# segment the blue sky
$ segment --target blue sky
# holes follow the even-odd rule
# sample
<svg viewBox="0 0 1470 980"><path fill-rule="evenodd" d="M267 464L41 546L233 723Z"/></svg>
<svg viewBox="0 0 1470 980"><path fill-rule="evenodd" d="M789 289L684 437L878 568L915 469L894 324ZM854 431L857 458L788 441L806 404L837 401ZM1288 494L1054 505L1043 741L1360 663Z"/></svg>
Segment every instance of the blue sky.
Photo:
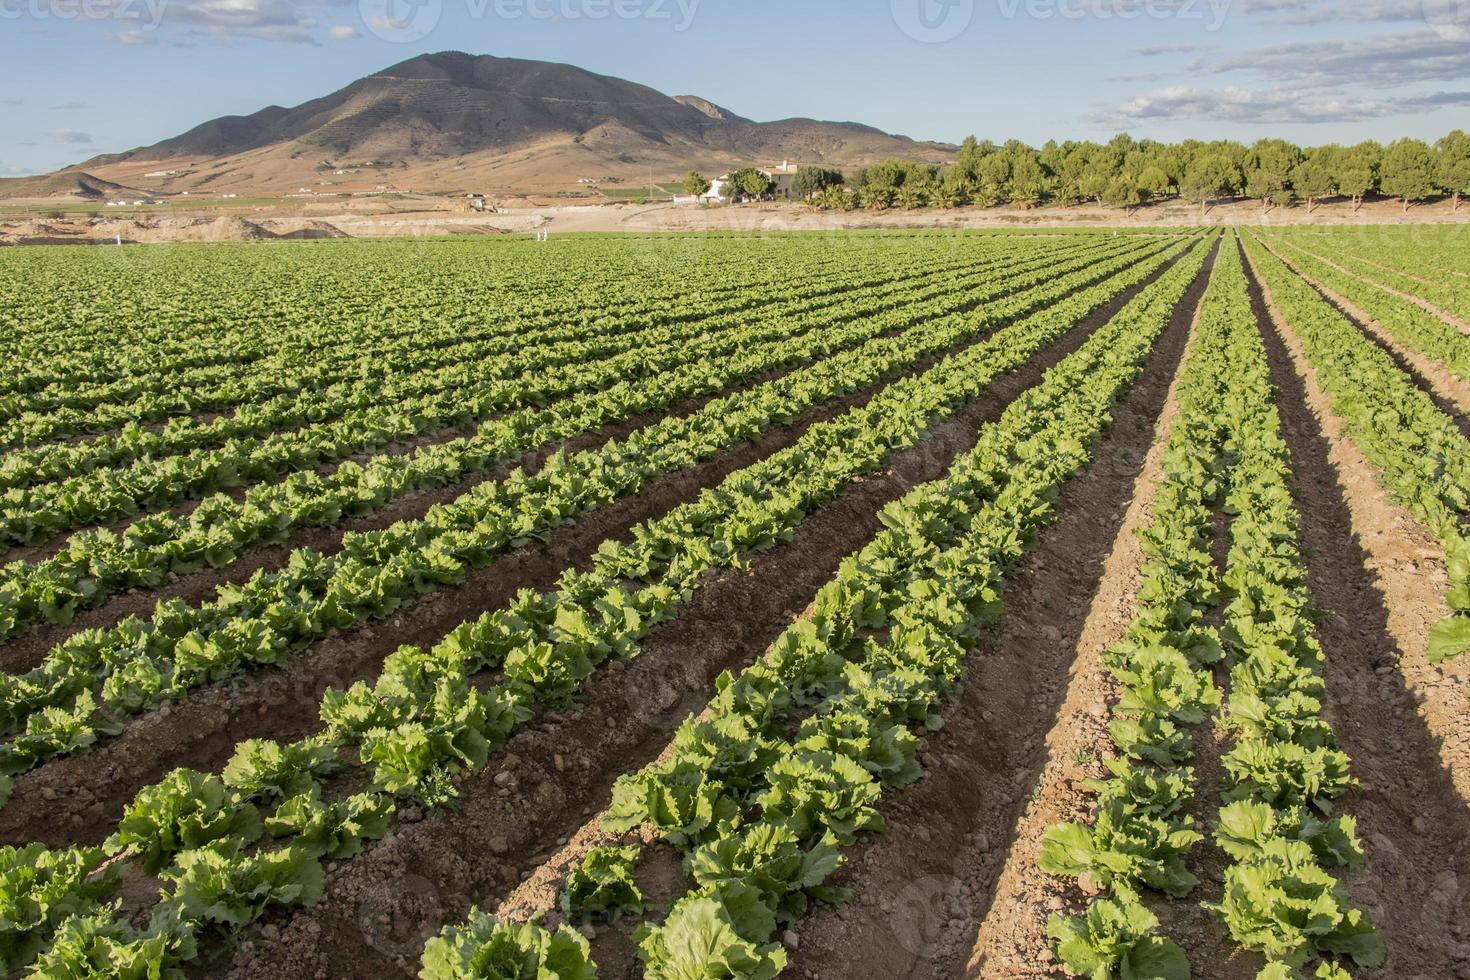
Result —
<svg viewBox="0 0 1470 980"><path fill-rule="evenodd" d="M0 0L0 176L37 172L170 137L212 117L304 102L415 54L446 49L567 62L644 83L671 94L698 94L759 121L799 115L863 122L919 138L957 141L971 133L990 139L1105 138L1120 130L1159 139L1282 136L1304 143L1415 136L1432 139L1453 128L1470 128L1470 0L580 0Z"/></svg>

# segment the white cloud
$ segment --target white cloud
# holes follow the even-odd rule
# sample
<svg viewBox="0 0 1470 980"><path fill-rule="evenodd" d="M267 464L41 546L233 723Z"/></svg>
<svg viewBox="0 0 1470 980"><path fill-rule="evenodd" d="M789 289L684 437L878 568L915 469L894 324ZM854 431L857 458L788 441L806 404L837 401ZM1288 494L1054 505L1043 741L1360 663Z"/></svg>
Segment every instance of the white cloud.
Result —
<svg viewBox="0 0 1470 980"><path fill-rule="evenodd" d="M360 39L362 36L361 32L355 27L350 25L335 25L329 31L329 37L334 40L349 40Z"/></svg>
<svg viewBox="0 0 1470 980"><path fill-rule="evenodd" d="M1457 20L1463 23L1470 19L1470 8L1460 0L1240 0L1240 8L1243 12L1275 15L1274 22L1295 25L1312 25L1332 22L1349 23L1437 23Z"/></svg>
<svg viewBox="0 0 1470 980"><path fill-rule="evenodd" d="M1356 84L1389 87L1429 81L1446 82L1470 78L1470 45L1426 30L1388 35L1368 40L1296 42L1252 50L1231 58L1196 66L1202 74L1253 72L1277 81L1308 87L1327 87Z"/></svg>
<svg viewBox="0 0 1470 980"><path fill-rule="evenodd" d="M1470 105L1470 91L1447 91L1430 94L1383 98L1370 98L1346 95L1303 96L1297 89L1249 89L1239 88L1205 89L1188 86L1171 86L1133 97L1116 107L1099 113L1097 118L1111 125L1130 124L1146 121L1202 121L1281 125L1351 122L1436 110L1443 107Z"/></svg>
<svg viewBox="0 0 1470 980"><path fill-rule="evenodd" d="M48 131L46 135L53 141L68 144L89 144L94 140L90 134L74 129L63 128Z"/></svg>
<svg viewBox="0 0 1470 980"><path fill-rule="evenodd" d="M90 19L114 22L127 28L107 35L110 40L125 44L178 44L179 36L221 41L247 39L314 44L320 43L316 34L322 22L314 13L326 8L346 6L350 0L140 0L88 0L84 6ZM164 32L175 35L159 37Z"/></svg>

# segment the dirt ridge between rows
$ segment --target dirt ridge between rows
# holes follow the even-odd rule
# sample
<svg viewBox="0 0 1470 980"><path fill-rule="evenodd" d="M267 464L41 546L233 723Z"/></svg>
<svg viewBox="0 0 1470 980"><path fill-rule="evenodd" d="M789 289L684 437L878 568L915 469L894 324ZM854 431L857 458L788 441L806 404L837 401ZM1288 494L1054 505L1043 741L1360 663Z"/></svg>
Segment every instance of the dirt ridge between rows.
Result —
<svg viewBox="0 0 1470 980"><path fill-rule="evenodd" d="M1285 439L1292 457L1290 486L1300 517L1308 588L1321 614L1316 629L1326 655L1324 712L1363 787L1342 800L1342 811L1355 815L1367 859L1364 869L1343 875L1355 903L1371 912L1390 952L1384 975L1411 980L1470 976L1470 820L1465 783L1470 736L1462 683L1446 682L1423 660L1422 633L1430 624L1405 622L1423 615L1427 590L1436 600L1443 592L1441 551L1439 583L1423 573L1433 557L1407 558L1427 534L1385 499L1368 462L1348 440L1293 329L1273 303L1268 286L1248 260L1249 289L1267 351ZM1457 712L1446 701L1457 689L1462 700Z"/></svg>
<svg viewBox="0 0 1470 980"><path fill-rule="evenodd" d="M1144 282L1125 291L1023 367L1000 377L982 396L933 429L928 440L895 456L886 473L861 479L831 505L807 517L791 543L755 557L750 575L719 573L671 622L655 630L644 642L642 655L630 664L611 664L590 681L576 713L549 715L518 732L487 768L464 782L460 813L419 823L398 822L391 837L329 875L329 897L315 909L299 911L279 926L272 921L269 945L241 949L227 977L330 977L367 974L384 977L413 975L423 941L446 922L462 919L473 903L493 908L579 831L586 819L606 805L615 776L656 759L679 722L708 703L718 672L747 665L770 645L836 570L842 558L864 545L878 531L877 510L915 485L943 475L955 455L974 445L980 425L999 416L1006 406L1172 264L1167 263Z"/></svg>

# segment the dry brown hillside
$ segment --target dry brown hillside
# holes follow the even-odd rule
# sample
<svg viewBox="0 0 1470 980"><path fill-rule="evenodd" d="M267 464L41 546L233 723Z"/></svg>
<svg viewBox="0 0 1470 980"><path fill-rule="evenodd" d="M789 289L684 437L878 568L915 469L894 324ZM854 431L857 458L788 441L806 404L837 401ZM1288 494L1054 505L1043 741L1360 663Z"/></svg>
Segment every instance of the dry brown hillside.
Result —
<svg viewBox="0 0 1470 980"><path fill-rule="evenodd" d="M387 187L417 190L555 191L576 188L578 179L666 180L691 168L719 171L732 166L790 161L850 166L892 157L940 162L953 157L954 146L918 142L855 123L792 119L758 124L695 96L670 97L648 87L568 65L448 52L413 58L294 108L270 106L250 115L218 118L158 144L87 160L81 168L108 180L139 184L166 193L278 193L369 190Z"/></svg>

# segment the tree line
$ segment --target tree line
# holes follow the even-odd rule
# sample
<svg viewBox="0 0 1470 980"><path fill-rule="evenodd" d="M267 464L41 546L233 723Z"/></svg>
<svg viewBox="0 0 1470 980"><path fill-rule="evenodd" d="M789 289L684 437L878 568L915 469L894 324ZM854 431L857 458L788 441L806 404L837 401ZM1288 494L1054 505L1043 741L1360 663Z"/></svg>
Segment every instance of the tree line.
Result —
<svg viewBox="0 0 1470 980"><path fill-rule="evenodd" d="M1121 134L1106 143L1051 140L1038 150L1016 140L1001 145L968 137L951 166L891 160L858 169L849 175L829 168L803 166L793 176L793 194L815 208L839 210L1014 205L1028 208L1051 202L1066 206L1090 202L1129 210L1170 196L1199 203L1202 214L1212 201L1243 196L1261 201L1263 209L1302 201L1310 212L1322 198L1348 197L1357 211L1368 196L1379 195L1400 199L1406 212L1412 204L1449 195L1458 211L1462 195L1470 194L1470 136L1457 129L1432 144L1410 137L1385 145L1370 140L1350 146L1333 144L1304 148L1284 140L1264 139L1250 145L1234 141L1187 141L1171 144ZM735 199L760 200L772 193L771 179L755 168L744 168L729 176ZM690 172L684 186L691 196L702 196L712 185L701 174Z"/></svg>

